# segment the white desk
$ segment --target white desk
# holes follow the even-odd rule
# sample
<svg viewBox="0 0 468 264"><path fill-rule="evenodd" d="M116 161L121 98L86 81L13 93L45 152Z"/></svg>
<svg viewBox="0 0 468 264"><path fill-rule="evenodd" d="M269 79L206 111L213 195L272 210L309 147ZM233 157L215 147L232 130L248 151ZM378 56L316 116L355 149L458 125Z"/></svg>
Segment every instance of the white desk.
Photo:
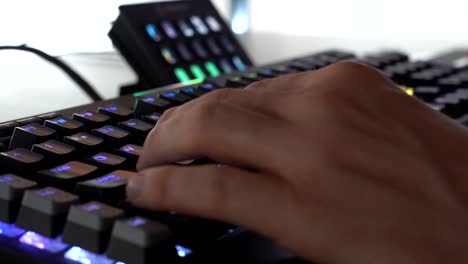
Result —
<svg viewBox="0 0 468 264"><path fill-rule="evenodd" d="M87 96L72 82L63 74L53 66L49 65L31 54L13 51L1 51L0 56L0 122L79 105L90 102ZM241 40L254 61L259 65L279 60L332 48L345 49L361 54L365 52L373 52L385 49L400 49L418 58L427 58L441 51L462 46L468 44L461 41L455 41L448 43L440 41L416 41L329 39L281 35L266 33L255 33L257 34L243 36ZM81 54L67 55L63 57L69 64L79 72L106 98L118 97L118 89L120 85L131 83L137 80L136 76L130 68L119 55L114 52L95 54Z"/></svg>

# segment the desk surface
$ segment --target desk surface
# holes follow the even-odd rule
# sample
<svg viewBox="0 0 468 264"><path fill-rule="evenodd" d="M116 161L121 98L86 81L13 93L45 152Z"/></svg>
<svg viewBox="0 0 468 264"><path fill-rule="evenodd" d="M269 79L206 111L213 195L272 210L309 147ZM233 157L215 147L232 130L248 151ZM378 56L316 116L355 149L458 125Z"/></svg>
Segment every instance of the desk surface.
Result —
<svg viewBox="0 0 468 264"><path fill-rule="evenodd" d="M90 102L87 96L59 70L36 57L26 53L3 51L0 55L0 122L84 104ZM257 65L332 48L348 50L359 54L389 49L398 49L406 52L415 58L428 58L442 51L467 45L461 41L436 41L370 40L337 39L281 35L269 33L258 33L242 36L241 41ZM66 55L61 57L86 78L99 92L104 98L110 98L118 96L118 87L124 84L129 84L136 81L136 75L119 55L114 52L86 54L76 54Z"/></svg>

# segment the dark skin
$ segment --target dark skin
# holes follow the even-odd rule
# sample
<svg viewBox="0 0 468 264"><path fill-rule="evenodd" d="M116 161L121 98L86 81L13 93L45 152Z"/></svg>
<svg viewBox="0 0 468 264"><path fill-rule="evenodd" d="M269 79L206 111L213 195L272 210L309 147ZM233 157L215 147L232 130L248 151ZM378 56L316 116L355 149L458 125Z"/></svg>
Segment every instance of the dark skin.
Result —
<svg viewBox="0 0 468 264"><path fill-rule="evenodd" d="M302 73L254 83L245 89L225 89L213 92L184 105L167 111L147 139L142 156L138 164L139 175L130 179L127 190L130 201L137 206L157 210L174 210L193 215L225 221L254 230L276 241L299 256L322 263L381 263L385 264L402 263L468 263L468 164L466 154L468 147L468 134L465 128L401 91L399 87L376 71L360 64L345 62L314 72ZM224 165L207 165L188 167L170 165L175 162L206 157Z"/></svg>

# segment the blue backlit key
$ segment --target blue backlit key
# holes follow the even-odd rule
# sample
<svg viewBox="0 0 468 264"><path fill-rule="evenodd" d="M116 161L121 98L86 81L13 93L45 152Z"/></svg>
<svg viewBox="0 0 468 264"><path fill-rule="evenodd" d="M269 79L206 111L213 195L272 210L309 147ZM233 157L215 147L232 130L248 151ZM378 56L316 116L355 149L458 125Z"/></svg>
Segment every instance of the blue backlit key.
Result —
<svg viewBox="0 0 468 264"><path fill-rule="evenodd" d="M162 115L161 113L155 112L154 113L150 113L152 114L142 116L143 121L150 123L154 125L159 121Z"/></svg>
<svg viewBox="0 0 468 264"><path fill-rule="evenodd" d="M9 149L24 148L30 148L34 144L45 142L45 141L55 139L57 136L55 130L38 124L34 123L20 127L16 127L13 134L10 144Z"/></svg>
<svg viewBox="0 0 468 264"><path fill-rule="evenodd" d="M181 90L181 94L182 93L189 96L193 98L196 98L201 96L207 93L207 91L199 88L191 87L186 87Z"/></svg>
<svg viewBox="0 0 468 264"><path fill-rule="evenodd" d="M76 183L90 179L96 176L98 172L98 167L83 163L82 162L72 161L50 169L44 170L38 172L37 181L48 185L52 185L60 187L65 189L72 190L74 189Z"/></svg>
<svg viewBox="0 0 468 264"><path fill-rule="evenodd" d="M22 228L33 231L45 236L53 238L60 234L63 228L68 210L70 206L79 202L78 196L74 195L52 187L49 187L37 190L30 190L25 192L16 224Z"/></svg>
<svg viewBox="0 0 468 264"><path fill-rule="evenodd" d="M44 125L55 130L62 136L66 136L70 135L75 134L84 130L85 126L81 122L63 117L59 117L54 119L45 121Z"/></svg>
<svg viewBox="0 0 468 264"><path fill-rule="evenodd" d="M123 157L103 152L104 153L99 153L95 155L88 159L90 164L92 164L96 166L102 170L100 171L113 171L121 169L124 169L127 165L127 159Z"/></svg>
<svg viewBox="0 0 468 264"><path fill-rule="evenodd" d="M216 84L208 83L202 83L204 84L200 84L199 87L201 89L208 92L215 90L218 88L220 88L215 85Z"/></svg>
<svg viewBox="0 0 468 264"><path fill-rule="evenodd" d="M121 106L115 105L110 105L112 106L100 107L98 110L99 113L109 116L112 120L114 122L118 122L130 119L132 117L133 117L134 112L129 108Z"/></svg>
<svg viewBox="0 0 468 264"><path fill-rule="evenodd" d="M208 58L209 56L208 52L206 49L199 40L194 40L192 43L192 48L195 52L199 58L204 59Z"/></svg>
<svg viewBox="0 0 468 264"><path fill-rule="evenodd" d="M27 174L31 172L40 168L43 164L44 160L44 156L40 154L32 152L26 149L18 148L8 152L4 152L0 153L0 164L2 164L2 167L10 169L12 171L18 172L22 174Z"/></svg>
<svg viewBox="0 0 468 264"><path fill-rule="evenodd" d="M154 125L151 124L137 119L131 119L124 122L119 123L119 127L123 128L125 130L130 132L132 136L142 141L144 141L151 130L153 129Z"/></svg>
<svg viewBox="0 0 468 264"><path fill-rule="evenodd" d="M69 160L77 153L75 147L60 142L55 140L50 140L40 144L36 144L32 147L32 151L44 155L48 159L49 163L55 164Z"/></svg>
<svg viewBox="0 0 468 264"><path fill-rule="evenodd" d="M138 99L135 106L135 114L137 117L141 117L141 116L150 114L154 112L159 112L161 113L173 106L170 101L159 98L156 96L149 96L151 97L146 97Z"/></svg>
<svg viewBox="0 0 468 264"><path fill-rule="evenodd" d="M38 187L37 183L17 176L12 174L0 175L0 222L11 223L15 221L21 202L24 192L31 189Z"/></svg>
<svg viewBox="0 0 468 264"><path fill-rule="evenodd" d="M177 257L176 245L173 241L173 236L169 227L163 224L140 217L136 217L128 219L116 221L112 233L108 251L108 256L114 259L118 259L127 263L137 264L158 263L172 263Z"/></svg>
<svg viewBox="0 0 468 264"><path fill-rule="evenodd" d="M118 149L118 151L119 155L123 156L135 162L138 160L142 153L143 149L143 147L138 145L128 144Z"/></svg>
<svg viewBox="0 0 468 264"><path fill-rule="evenodd" d="M83 112L73 114L73 119L83 123L86 127L92 128L96 128L101 127L105 125L110 124L110 118L104 114L87 111Z"/></svg>
<svg viewBox="0 0 468 264"><path fill-rule="evenodd" d="M82 205L76 205L71 207L64 230L63 241L70 244L75 245L98 254L104 253L107 248L114 222L118 219L124 217L124 211L120 209L98 202L93 201Z"/></svg>
<svg viewBox="0 0 468 264"><path fill-rule="evenodd" d="M184 94L172 91L168 92L167 92L161 95L162 98L172 102L172 103L176 105L180 105L185 103L191 100L192 98Z"/></svg>
<svg viewBox="0 0 468 264"><path fill-rule="evenodd" d="M104 144L104 140L101 138L91 135L87 133L82 132L74 135L65 137L64 140L65 143L74 146L78 151L86 153L90 153L99 151L99 150Z"/></svg>
<svg viewBox="0 0 468 264"><path fill-rule="evenodd" d="M125 189L127 183L127 179L131 177L136 176L136 173L128 171L118 170L104 176L94 179L83 182L77 184L76 191L81 196L83 196L101 201L116 202L126 198Z"/></svg>
<svg viewBox="0 0 468 264"><path fill-rule="evenodd" d="M104 126L104 127L96 129L95 129L91 132L97 136L104 139L107 145L113 147L118 147L124 144L129 141L130 137L130 133L128 131L112 126Z"/></svg>

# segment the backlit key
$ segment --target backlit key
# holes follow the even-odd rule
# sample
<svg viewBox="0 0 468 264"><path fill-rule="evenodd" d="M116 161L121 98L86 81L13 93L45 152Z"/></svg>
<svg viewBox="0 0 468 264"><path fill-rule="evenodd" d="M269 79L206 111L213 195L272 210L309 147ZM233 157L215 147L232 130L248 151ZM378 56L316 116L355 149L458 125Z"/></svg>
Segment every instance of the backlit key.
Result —
<svg viewBox="0 0 468 264"><path fill-rule="evenodd" d="M117 122L126 120L132 117L133 115L134 114L132 110L126 107L115 105L110 105L112 106L100 107L98 110L99 113L109 116L112 120L112 121Z"/></svg>
<svg viewBox="0 0 468 264"><path fill-rule="evenodd" d="M35 123L31 124L20 127L16 127L14 131L13 136L10 143L10 149L21 148L30 148L34 144L41 143L56 138L56 131L53 129Z"/></svg>
<svg viewBox="0 0 468 264"><path fill-rule="evenodd" d="M49 140L49 141L39 144L34 145L32 149L33 152L38 153L43 155L52 163L59 163L66 160L70 160L76 153L75 147L65 144L55 140Z"/></svg>
<svg viewBox="0 0 468 264"><path fill-rule="evenodd" d="M63 188L72 190L76 183L90 179L97 176L98 168L95 166L89 165L81 162L73 161L62 165L38 172L37 180L43 183L50 185L55 185Z"/></svg>
<svg viewBox="0 0 468 264"><path fill-rule="evenodd" d="M101 138L85 133L82 132L74 135L65 137L64 140L65 143L73 146L79 151L87 153L97 152L104 144L104 140Z"/></svg>
<svg viewBox="0 0 468 264"><path fill-rule="evenodd" d="M126 158L111 154L103 152L93 156L89 159L89 163L94 165L108 172L109 171L114 171L119 169L123 169L126 165L127 164L127 160Z"/></svg>
<svg viewBox="0 0 468 264"><path fill-rule="evenodd" d="M84 112L76 113L73 115L73 119L82 122L86 126L90 128L96 128L101 127L110 123L110 118L107 116L103 114L87 111L89 112Z"/></svg>
<svg viewBox="0 0 468 264"><path fill-rule="evenodd" d="M120 154L121 155L133 161L137 161L141 155L143 150L143 147L141 146L130 144L128 145L126 145L120 148L118 151Z"/></svg>
<svg viewBox="0 0 468 264"><path fill-rule="evenodd" d="M1 164L12 171L19 172L23 174L27 174L41 167L44 160L44 156L40 154L32 152L26 149L20 148L6 152L0 153L0 164Z"/></svg>
<svg viewBox="0 0 468 264"><path fill-rule="evenodd" d="M55 130L61 135L63 136L70 135L80 132L84 130L84 126L83 123L63 117L61 117L54 119L45 121L44 125Z"/></svg>
<svg viewBox="0 0 468 264"><path fill-rule="evenodd" d="M84 196L92 199L109 201L110 202L115 202L123 199L126 197L125 193L125 189L128 179L136 175L136 173L128 171L119 170L104 176L77 184L76 192Z"/></svg>
<svg viewBox="0 0 468 264"><path fill-rule="evenodd" d="M119 128L112 126L104 126L104 127L96 129L93 130L93 134L94 134L99 137L104 139L107 144L107 145L115 147L120 146L124 144L128 141L130 137L130 133L129 132Z"/></svg>
<svg viewBox="0 0 468 264"><path fill-rule="evenodd" d="M141 116L150 114L155 112L159 112L161 113L173 106L172 105L170 101L156 97L144 97L146 98L142 98L138 99L135 108L135 113L137 117L141 117Z"/></svg>
<svg viewBox="0 0 468 264"><path fill-rule="evenodd" d="M159 113L156 112L148 115L144 115L142 119L147 122L152 124L156 124L160 119L162 115Z"/></svg>
<svg viewBox="0 0 468 264"><path fill-rule="evenodd" d="M119 126L125 130L130 132L134 137L136 137L141 140L144 140L150 131L153 129L154 125L145 122L137 119L130 119L130 120L123 122L119 123Z"/></svg>

